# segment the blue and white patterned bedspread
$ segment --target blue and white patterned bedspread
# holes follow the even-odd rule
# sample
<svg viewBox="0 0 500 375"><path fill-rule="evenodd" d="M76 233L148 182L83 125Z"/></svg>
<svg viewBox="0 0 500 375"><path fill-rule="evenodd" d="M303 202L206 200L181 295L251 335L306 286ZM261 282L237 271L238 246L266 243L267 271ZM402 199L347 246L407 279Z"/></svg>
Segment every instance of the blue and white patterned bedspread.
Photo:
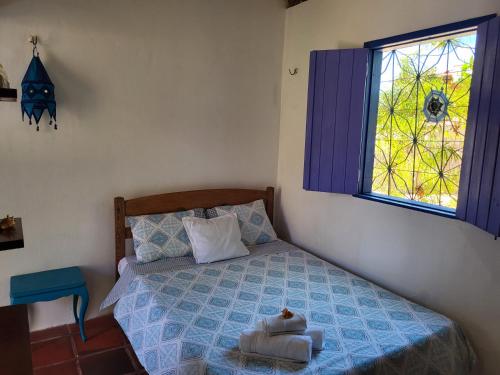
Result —
<svg viewBox="0 0 500 375"><path fill-rule="evenodd" d="M141 363L150 374L360 374L467 374L474 361L474 354L458 326L447 318L402 298L286 243L277 240L276 251L205 265L193 265L163 272L135 276L113 310L115 317L128 337ZM253 326L260 319L268 315L278 314L284 306L307 315L309 326L323 326L326 331L326 344L324 350L313 354L313 359L308 365L242 355L238 350L239 335L242 330Z"/></svg>

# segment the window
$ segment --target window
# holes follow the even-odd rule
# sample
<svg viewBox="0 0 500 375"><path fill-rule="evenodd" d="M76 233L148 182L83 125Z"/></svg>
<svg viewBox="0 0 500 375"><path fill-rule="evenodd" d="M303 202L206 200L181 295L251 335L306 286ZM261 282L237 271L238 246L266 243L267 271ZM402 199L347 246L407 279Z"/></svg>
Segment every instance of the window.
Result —
<svg viewBox="0 0 500 375"><path fill-rule="evenodd" d="M344 194L463 220L500 237L500 17L489 15L454 23L365 43L365 48L311 51L305 141L303 185L304 190Z"/></svg>
<svg viewBox="0 0 500 375"><path fill-rule="evenodd" d="M375 128L367 134L374 138L366 140L369 145L365 166L364 191L411 201L438 206L445 209L455 209L457 205L462 158L467 120L476 38L476 31L470 31L462 34L433 38L422 41L379 48L374 53L371 106L376 109L370 111L369 126Z"/></svg>

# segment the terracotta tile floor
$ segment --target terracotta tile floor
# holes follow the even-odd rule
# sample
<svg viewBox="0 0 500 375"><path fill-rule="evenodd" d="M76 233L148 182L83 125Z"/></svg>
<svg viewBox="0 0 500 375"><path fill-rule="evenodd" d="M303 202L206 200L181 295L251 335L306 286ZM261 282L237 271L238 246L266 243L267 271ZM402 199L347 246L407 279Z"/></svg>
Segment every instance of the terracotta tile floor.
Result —
<svg viewBox="0 0 500 375"><path fill-rule="evenodd" d="M53 374L60 375L99 375L146 374L136 358L128 341L111 314L86 321L87 342L83 343L79 334L79 328L75 324L65 325L31 333L32 361L35 375L49 375Z"/></svg>

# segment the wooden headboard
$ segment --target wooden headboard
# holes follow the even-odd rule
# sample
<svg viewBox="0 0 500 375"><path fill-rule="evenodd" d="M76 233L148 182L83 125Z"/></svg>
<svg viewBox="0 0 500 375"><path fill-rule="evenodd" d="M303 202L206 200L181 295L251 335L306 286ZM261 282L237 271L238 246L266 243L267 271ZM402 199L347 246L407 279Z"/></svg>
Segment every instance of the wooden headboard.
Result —
<svg viewBox="0 0 500 375"><path fill-rule="evenodd" d="M115 213L115 276L118 280L118 263L125 255L125 242L127 238L132 238L131 228L127 226L125 217L129 216L133 216L166 213L187 210L195 208L210 208L223 205L234 205L252 202L263 198L269 219L273 222L274 191L274 187L268 187L264 190L238 189L213 189L170 193L148 196L126 200L122 197L117 197L114 199Z"/></svg>

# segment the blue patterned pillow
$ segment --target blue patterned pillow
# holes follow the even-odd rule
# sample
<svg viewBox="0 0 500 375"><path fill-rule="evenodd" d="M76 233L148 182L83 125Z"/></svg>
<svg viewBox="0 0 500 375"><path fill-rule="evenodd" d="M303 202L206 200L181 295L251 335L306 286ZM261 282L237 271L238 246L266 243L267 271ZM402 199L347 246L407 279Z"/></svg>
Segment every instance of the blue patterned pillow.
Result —
<svg viewBox="0 0 500 375"><path fill-rule="evenodd" d="M162 258L192 255L192 247L182 222L182 217L188 216L204 218L204 209L195 209L193 210L183 211L172 213L128 217L128 222L131 228L133 239L134 248L138 262L143 263L154 261Z"/></svg>
<svg viewBox="0 0 500 375"><path fill-rule="evenodd" d="M210 218L223 215L229 213L236 213L240 227L243 243L248 246L271 242L277 240L277 236L271 224L266 212L263 200L259 200L246 204L230 206L221 206L206 210L206 214L207 218Z"/></svg>
<svg viewBox="0 0 500 375"><path fill-rule="evenodd" d="M217 210L215 206L214 208L210 208L205 210L205 214L207 219L209 219L214 218L220 216L217 214Z"/></svg>

